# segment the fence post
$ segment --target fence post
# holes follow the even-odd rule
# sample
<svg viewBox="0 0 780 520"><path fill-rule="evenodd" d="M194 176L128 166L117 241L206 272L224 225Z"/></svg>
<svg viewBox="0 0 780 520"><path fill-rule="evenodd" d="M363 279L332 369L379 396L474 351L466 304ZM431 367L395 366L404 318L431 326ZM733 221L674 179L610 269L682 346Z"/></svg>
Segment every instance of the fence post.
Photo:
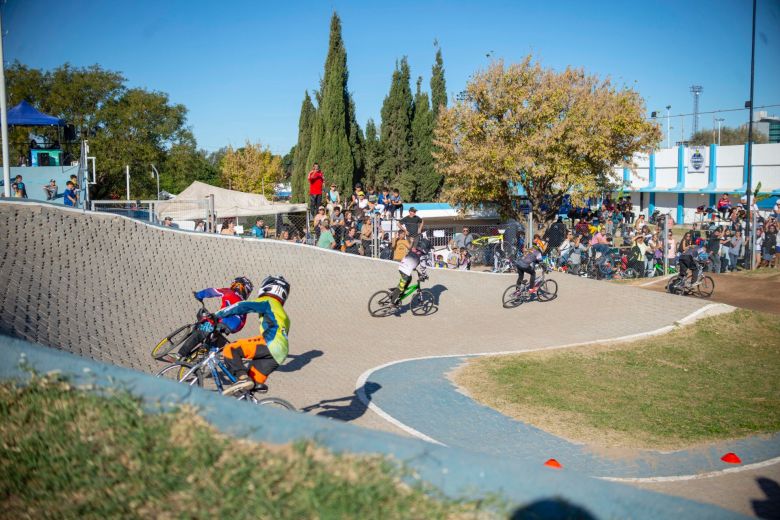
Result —
<svg viewBox="0 0 780 520"><path fill-rule="evenodd" d="M663 248L664 270L664 275L669 274L668 246L669 247L668 239L669 225L669 217L667 214L664 219L663 232Z"/></svg>
<svg viewBox="0 0 780 520"><path fill-rule="evenodd" d="M748 241L749 245L749 256L747 251L745 255L746 259L746 269L751 270L753 267L753 261L755 253L756 240L757 220L758 215L757 212L751 212L750 236Z"/></svg>

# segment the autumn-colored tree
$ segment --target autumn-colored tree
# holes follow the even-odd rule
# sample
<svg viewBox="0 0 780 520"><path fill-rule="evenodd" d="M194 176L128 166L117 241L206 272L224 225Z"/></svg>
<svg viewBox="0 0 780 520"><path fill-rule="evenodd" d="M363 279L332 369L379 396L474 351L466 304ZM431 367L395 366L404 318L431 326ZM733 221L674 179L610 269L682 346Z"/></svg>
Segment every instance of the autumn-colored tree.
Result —
<svg viewBox="0 0 780 520"><path fill-rule="evenodd" d="M579 69L568 68L560 72L544 68L529 56L520 63L507 66L501 61L494 62L484 71L477 72L468 83L464 95L452 107L440 109L435 136L436 167L445 178L444 199L466 210L493 201L503 216L519 217L516 192L521 185L525 190L537 221L549 221L555 216L564 196L569 194L576 205L587 198L617 187L619 180L614 178L613 169L638 152L648 152L660 141L661 133L657 124L646 120L644 103L638 93L628 88L616 88L607 80L602 80Z"/></svg>
<svg viewBox="0 0 780 520"><path fill-rule="evenodd" d="M737 145L744 145L748 140L748 125L743 125L736 128L725 126L721 128L720 137L720 146ZM690 145L702 145L717 144L719 140L718 137L718 131L716 128L711 130L701 130L691 136ZM768 142L768 136L760 132L756 132L754 126L753 139L754 144L762 144Z"/></svg>
<svg viewBox="0 0 780 520"><path fill-rule="evenodd" d="M221 169L223 185L228 186L234 190L253 193L260 193L270 199L274 191L274 185L282 179L282 158L271 153L268 147L263 147L261 143L252 143L247 141L244 147L236 149L229 147L221 163Z"/></svg>

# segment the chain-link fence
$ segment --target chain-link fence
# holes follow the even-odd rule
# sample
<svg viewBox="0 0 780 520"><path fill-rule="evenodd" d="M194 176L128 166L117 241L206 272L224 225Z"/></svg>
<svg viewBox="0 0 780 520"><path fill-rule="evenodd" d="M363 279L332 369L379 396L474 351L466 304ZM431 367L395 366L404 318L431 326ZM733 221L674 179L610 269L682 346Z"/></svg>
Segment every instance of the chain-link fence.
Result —
<svg viewBox="0 0 780 520"><path fill-rule="evenodd" d="M129 201L113 200L94 200L89 203L92 211L104 212L122 215L131 218L145 221L155 224L168 226L191 231L207 231L214 228L213 199L207 198L195 200L133 200Z"/></svg>

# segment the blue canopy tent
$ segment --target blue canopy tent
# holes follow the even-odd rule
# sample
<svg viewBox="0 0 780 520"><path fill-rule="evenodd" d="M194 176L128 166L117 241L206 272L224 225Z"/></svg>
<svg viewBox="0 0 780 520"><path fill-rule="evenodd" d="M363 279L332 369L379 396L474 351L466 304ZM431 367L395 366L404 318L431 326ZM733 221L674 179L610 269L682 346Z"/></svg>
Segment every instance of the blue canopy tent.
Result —
<svg viewBox="0 0 780 520"><path fill-rule="evenodd" d="M60 127L65 126L65 121L56 117L41 113L26 101L23 101L7 111L7 116L8 126L56 126Z"/></svg>

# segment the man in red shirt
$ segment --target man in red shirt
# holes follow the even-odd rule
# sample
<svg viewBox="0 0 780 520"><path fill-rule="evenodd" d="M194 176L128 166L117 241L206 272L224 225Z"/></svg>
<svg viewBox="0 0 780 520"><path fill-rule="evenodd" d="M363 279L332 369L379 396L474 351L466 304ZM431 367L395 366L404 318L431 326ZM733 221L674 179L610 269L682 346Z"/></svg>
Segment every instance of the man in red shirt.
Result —
<svg viewBox="0 0 780 520"><path fill-rule="evenodd" d="M324 178L318 164L314 163L312 170L308 173L308 180L310 184L310 211L313 215L322 203L322 193Z"/></svg>

